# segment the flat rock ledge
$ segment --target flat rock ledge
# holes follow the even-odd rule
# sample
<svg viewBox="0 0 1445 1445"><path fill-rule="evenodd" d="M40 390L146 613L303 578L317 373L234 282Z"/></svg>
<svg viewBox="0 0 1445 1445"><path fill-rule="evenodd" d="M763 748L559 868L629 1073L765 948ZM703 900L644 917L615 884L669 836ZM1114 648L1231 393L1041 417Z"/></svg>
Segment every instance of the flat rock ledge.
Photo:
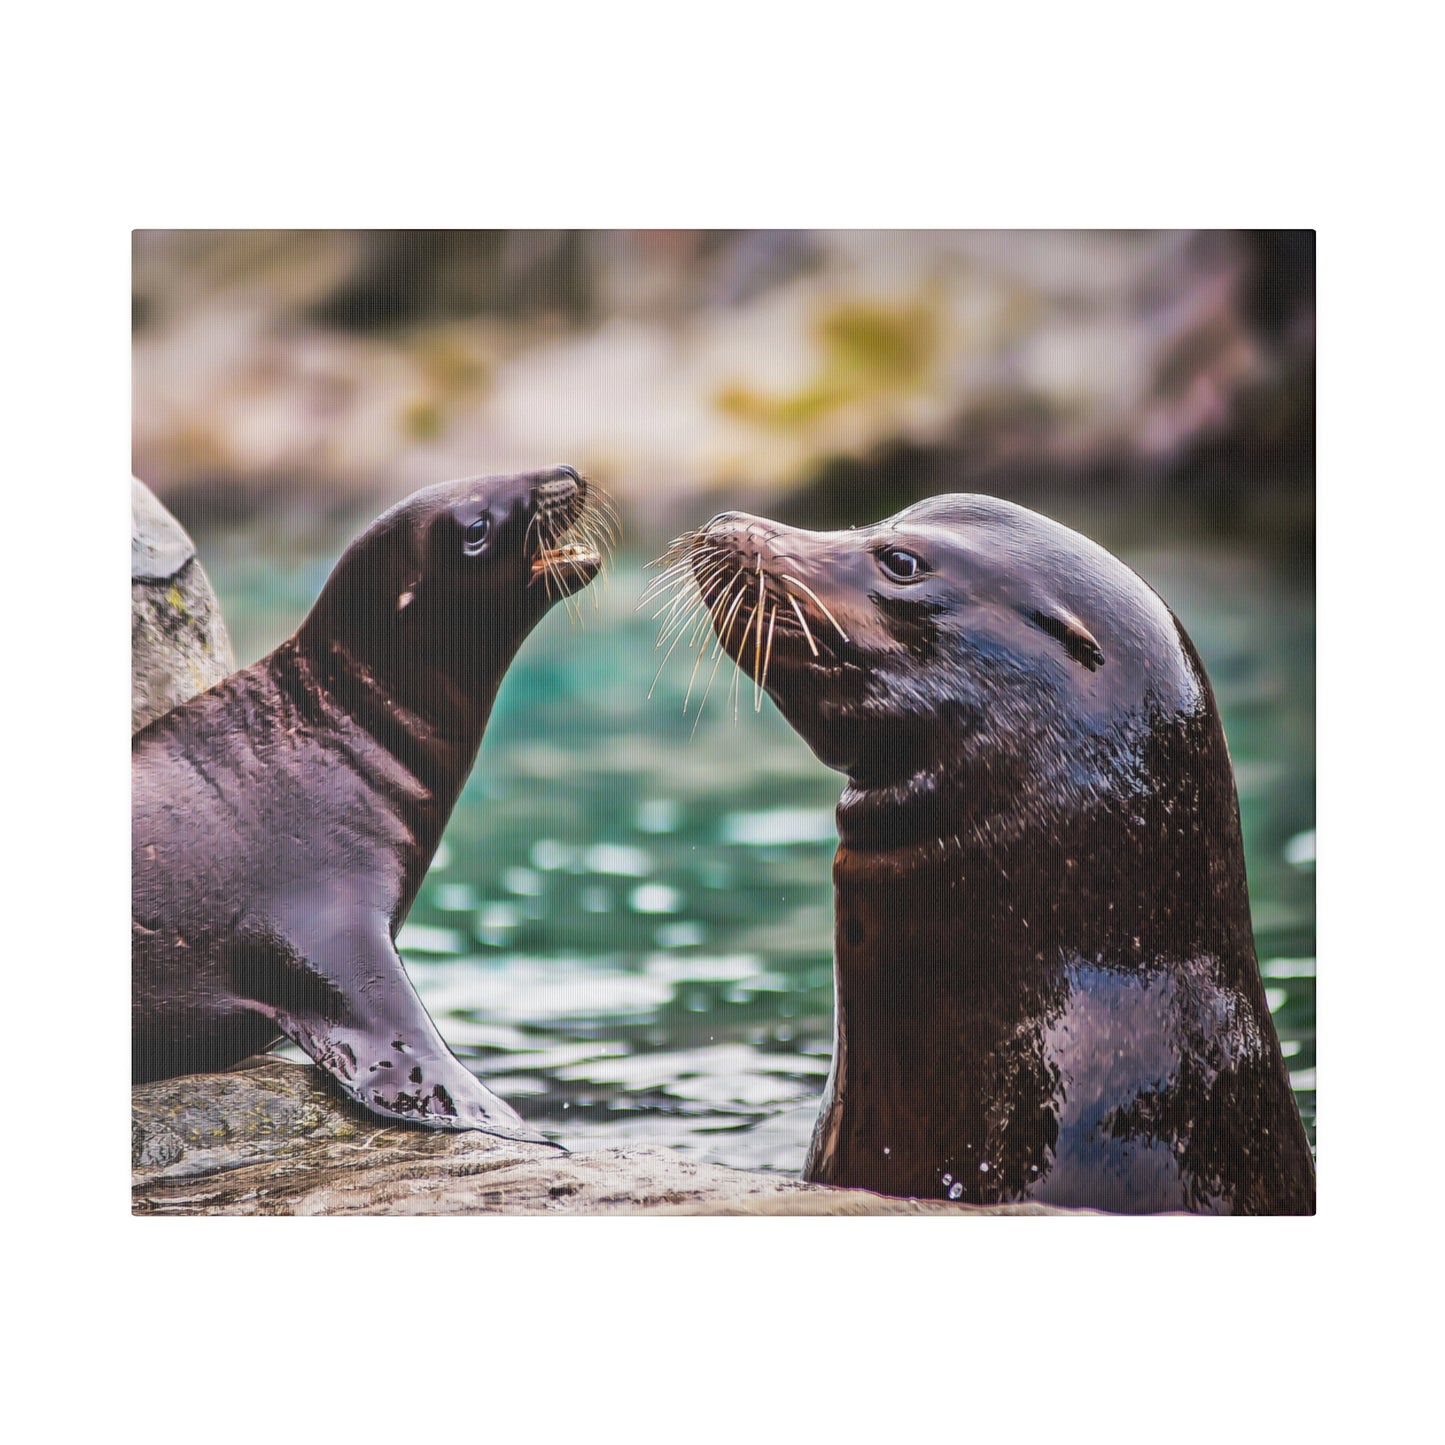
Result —
<svg viewBox="0 0 1445 1445"><path fill-rule="evenodd" d="M1029 1204L980 1206L898 1199L687 1160L668 1150L649 1147L603 1149L571 1154L475 1132L450 1133L383 1123L343 1097L317 1069L264 1057L226 1073L190 1076L134 1087L132 1124L133 1212L138 1215L666 1215L1064 1215L1093 1212Z"/></svg>

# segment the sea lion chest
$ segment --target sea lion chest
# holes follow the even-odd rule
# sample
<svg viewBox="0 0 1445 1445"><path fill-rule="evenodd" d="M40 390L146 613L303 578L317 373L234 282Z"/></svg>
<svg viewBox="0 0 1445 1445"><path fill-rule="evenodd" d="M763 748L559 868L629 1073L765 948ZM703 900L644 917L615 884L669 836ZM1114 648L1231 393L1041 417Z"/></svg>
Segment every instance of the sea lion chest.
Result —
<svg viewBox="0 0 1445 1445"><path fill-rule="evenodd" d="M1018 893L1000 879L987 888L958 868L939 867L888 877L876 858L865 871L841 849L835 894L835 955L840 980L834 1072L814 1147L815 1178L839 1177L885 1193L989 1203L1035 1200L1133 1212L1187 1209L1204 1213L1227 1207L1227 1187L1205 1150L1214 1091L1269 1065L1263 1032L1247 1003L1222 986L1211 958L1166 958L1128 945L1101 961L1060 944L1047 892Z"/></svg>
<svg viewBox="0 0 1445 1445"><path fill-rule="evenodd" d="M352 718L338 711L299 706L260 664L240 672L189 707L136 734L133 750L133 911L139 962L183 951L192 988L203 987L208 963L219 969L234 950L268 939L282 948L295 913L335 900L391 919L397 914L424 872L436 843L426 847L432 793Z"/></svg>

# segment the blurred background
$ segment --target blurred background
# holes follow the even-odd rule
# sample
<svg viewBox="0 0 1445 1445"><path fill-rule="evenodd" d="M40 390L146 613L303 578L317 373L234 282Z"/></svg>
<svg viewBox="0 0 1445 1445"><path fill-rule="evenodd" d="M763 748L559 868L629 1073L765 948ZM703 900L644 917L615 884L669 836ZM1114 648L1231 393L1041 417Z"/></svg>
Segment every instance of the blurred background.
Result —
<svg viewBox="0 0 1445 1445"><path fill-rule="evenodd" d="M681 231L135 231L133 276L133 466L193 535L244 666L295 630L344 545L388 503L429 482L571 462L613 495L624 518L625 547L574 617L559 607L527 642L507 678L478 762L399 944L425 1001L456 1051L524 1114L571 1144L651 1142L738 1166L800 1170L831 1051L832 812L842 779L822 768L767 702L754 714L749 685L735 711L726 659L704 706L682 704L696 654L680 648L660 671L651 609L635 610L654 558L673 534L733 506L820 528L875 521L923 495L987 491L1051 515L1117 552L1169 601L1199 648L1221 705L1239 787L1259 960L1312 1142L1315 1098L1314 232Z"/></svg>

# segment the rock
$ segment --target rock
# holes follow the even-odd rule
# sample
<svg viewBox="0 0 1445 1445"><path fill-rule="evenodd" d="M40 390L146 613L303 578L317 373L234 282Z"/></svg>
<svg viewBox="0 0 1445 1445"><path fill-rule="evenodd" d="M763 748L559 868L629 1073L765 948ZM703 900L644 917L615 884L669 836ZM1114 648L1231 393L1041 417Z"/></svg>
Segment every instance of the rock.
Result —
<svg viewBox="0 0 1445 1445"><path fill-rule="evenodd" d="M453 1133L383 1123L341 1096L318 1069L263 1056L222 1074L188 1076L133 1088L133 1212L140 1214L700 1214L825 1215L851 1214L1066 1214L1086 1212L1027 1205L982 1207L899 1199L685 1160L668 1150L646 1147L599 1150L570 1154L473 1132Z"/></svg>
<svg viewBox="0 0 1445 1445"><path fill-rule="evenodd" d="M232 649L213 590L196 557L194 544L172 515L139 480L133 479L132 584L132 732L185 700L210 687L236 669Z"/></svg>

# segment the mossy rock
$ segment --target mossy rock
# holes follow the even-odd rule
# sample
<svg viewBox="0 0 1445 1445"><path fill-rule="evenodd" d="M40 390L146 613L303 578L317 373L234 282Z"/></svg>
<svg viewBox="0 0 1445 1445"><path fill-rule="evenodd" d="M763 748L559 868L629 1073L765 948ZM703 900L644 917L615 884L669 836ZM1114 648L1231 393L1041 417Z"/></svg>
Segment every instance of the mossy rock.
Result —
<svg viewBox="0 0 1445 1445"><path fill-rule="evenodd" d="M209 688L235 670L234 655L213 590L197 558L194 544L177 521L142 482L132 479L132 733L187 699Z"/></svg>

